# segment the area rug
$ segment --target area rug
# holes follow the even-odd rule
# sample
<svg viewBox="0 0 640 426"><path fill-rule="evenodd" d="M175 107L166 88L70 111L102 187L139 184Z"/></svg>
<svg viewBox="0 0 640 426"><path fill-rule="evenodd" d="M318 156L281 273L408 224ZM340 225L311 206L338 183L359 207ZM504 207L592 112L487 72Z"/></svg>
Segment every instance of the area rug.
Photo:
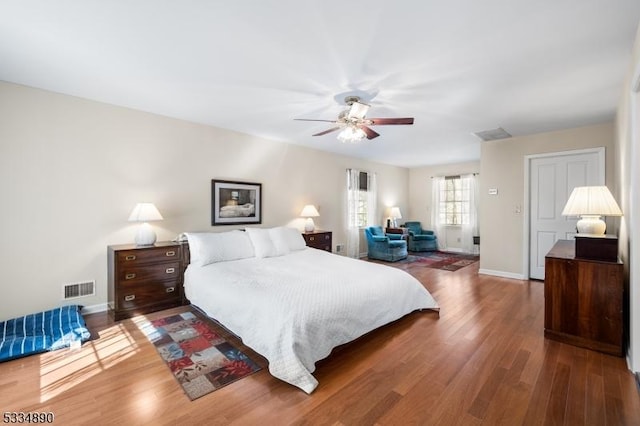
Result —
<svg viewBox="0 0 640 426"><path fill-rule="evenodd" d="M187 312L150 321L142 325L141 329L153 344L160 355L183 388L188 397L193 400L247 376L261 369L258 365L242 352L227 341L206 322L199 318L191 312Z"/></svg>
<svg viewBox="0 0 640 426"><path fill-rule="evenodd" d="M426 267L450 271L456 271L464 267L479 261L479 256L475 255L453 253L447 252L436 251L432 252L411 252L403 262L410 263L418 262Z"/></svg>

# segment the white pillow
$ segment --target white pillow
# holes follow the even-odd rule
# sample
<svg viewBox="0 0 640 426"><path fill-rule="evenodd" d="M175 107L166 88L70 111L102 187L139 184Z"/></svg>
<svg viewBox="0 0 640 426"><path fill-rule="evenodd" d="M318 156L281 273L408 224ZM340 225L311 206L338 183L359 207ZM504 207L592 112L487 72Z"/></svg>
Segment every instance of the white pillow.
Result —
<svg viewBox="0 0 640 426"><path fill-rule="evenodd" d="M261 258L277 256L277 251L275 246L271 238L270 234L269 229L255 228L246 228L245 232L247 233L250 239L254 249L255 255L257 258Z"/></svg>
<svg viewBox="0 0 640 426"><path fill-rule="evenodd" d="M204 266L211 263L249 258L255 256L254 249L249 237L245 232L237 230L232 231L216 233L186 233L189 242L190 258L190 263L200 266Z"/></svg>
<svg viewBox="0 0 640 426"><path fill-rule="evenodd" d="M302 250L306 248L306 243L300 231L295 228L287 227L279 227L271 229L271 236L274 243L276 247L280 244L285 246L287 252Z"/></svg>
<svg viewBox="0 0 640 426"><path fill-rule="evenodd" d="M288 242L286 238L286 227L277 227L269 229L269 234L273 244L276 252L276 256L288 254L290 250Z"/></svg>

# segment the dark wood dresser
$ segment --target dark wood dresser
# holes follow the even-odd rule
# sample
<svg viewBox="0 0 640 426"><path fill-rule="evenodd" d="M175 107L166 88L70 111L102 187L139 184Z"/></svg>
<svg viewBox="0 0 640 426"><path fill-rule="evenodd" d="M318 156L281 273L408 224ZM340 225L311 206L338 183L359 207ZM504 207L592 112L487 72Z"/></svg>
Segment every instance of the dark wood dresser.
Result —
<svg viewBox="0 0 640 426"><path fill-rule="evenodd" d="M310 232L303 232L302 234L305 240L307 246L327 251L332 252L332 231L323 231L317 230Z"/></svg>
<svg viewBox="0 0 640 426"><path fill-rule="evenodd" d="M151 312L181 305L183 301L182 268L181 244L170 242L159 242L152 246L140 247L133 244L108 246L108 293L109 313L116 321L139 314Z"/></svg>
<svg viewBox="0 0 640 426"><path fill-rule="evenodd" d="M618 356L623 356L623 264L619 261L614 262L576 258L574 241L558 240L545 259L545 280L544 284L545 302L545 337L566 343Z"/></svg>

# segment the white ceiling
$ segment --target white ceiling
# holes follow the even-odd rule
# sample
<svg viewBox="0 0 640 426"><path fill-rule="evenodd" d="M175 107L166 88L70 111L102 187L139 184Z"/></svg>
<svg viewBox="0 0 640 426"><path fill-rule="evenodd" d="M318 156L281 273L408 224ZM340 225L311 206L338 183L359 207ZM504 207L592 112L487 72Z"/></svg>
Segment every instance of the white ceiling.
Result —
<svg viewBox="0 0 640 426"><path fill-rule="evenodd" d="M613 119L640 17L640 0L341 0L226 0L117 0L0 0L0 80L8 81L325 150L408 167L479 159L481 142L470 133L501 126L515 136L602 122ZM329 128L328 123L293 121L297 118L334 119L343 108L344 95L358 93L371 105L368 117L416 117L414 126L375 126L380 138L353 145L339 143L334 133L315 138L310 135Z"/></svg>

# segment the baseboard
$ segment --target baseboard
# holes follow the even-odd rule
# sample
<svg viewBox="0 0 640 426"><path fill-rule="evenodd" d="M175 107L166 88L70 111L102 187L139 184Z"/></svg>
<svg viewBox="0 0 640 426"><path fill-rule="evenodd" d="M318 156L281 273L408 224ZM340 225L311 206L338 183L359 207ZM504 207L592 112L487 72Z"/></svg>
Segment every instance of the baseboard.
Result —
<svg viewBox="0 0 640 426"><path fill-rule="evenodd" d="M457 253L465 253L463 249L461 248L449 247L442 250L440 250L444 252Z"/></svg>
<svg viewBox="0 0 640 426"><path fill-rule="evenodd" d="M107 311L108 307L108 303L101 303L103 304L99 304L88 306L84 306L82 309L82 314L90 314Z"/></svg>
<svg viewBox="0 0 640 426"><path fill-rule="evenodd" d="M478 272L480 274L495 276L499 277L506 278L521 280L525 280L528 278L525 278L523 274L518 274L509 272L493 270L481 268Z"/></svg>

